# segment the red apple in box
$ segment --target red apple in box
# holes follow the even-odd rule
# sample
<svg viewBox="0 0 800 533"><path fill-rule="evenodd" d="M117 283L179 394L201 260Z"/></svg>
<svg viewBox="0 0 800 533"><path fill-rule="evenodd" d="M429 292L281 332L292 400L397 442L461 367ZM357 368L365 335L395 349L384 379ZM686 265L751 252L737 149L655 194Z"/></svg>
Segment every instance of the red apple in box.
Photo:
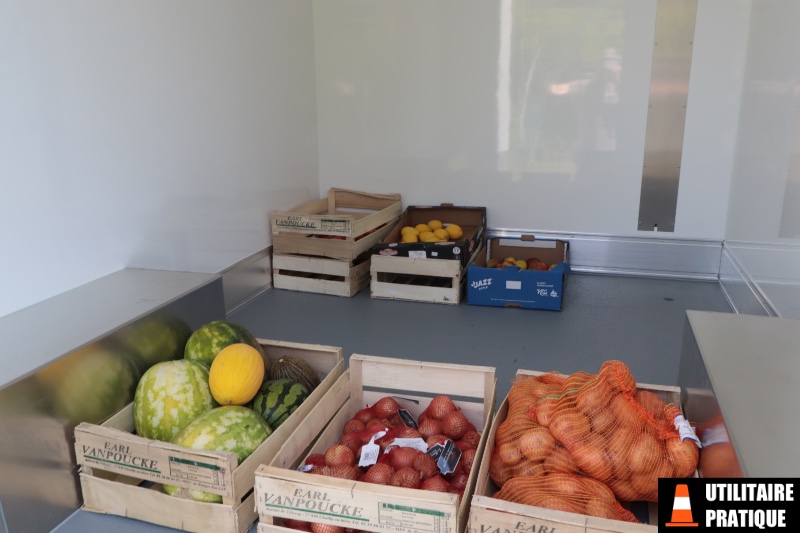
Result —
<svg viewBox="0 0 800 533"><path fill-rule="evenodd" d="M528 270L548 270L548 265L544 262L537 258L533 257L527 260Z"/></svg>

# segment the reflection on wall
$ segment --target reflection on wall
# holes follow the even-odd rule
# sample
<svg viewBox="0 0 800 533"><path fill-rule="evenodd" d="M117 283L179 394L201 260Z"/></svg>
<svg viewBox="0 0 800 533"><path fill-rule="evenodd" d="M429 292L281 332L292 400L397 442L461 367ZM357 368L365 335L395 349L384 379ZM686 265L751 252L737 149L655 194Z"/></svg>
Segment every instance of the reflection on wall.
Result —
<svg viewBox="0 0 800 533"><path fill-rule="evenodd" d="M800 18L800 3L764 0L753 3L738 139L725 238L727 247L740 265L740 269L757 285L773 314L800 319L800 190L800 82L800 38L794 22Z"/></svg>
<svg viewBox="0 0 800 533"><path fill-rule="evenodd" d="M579 152L613 152L617 146L616 118L620 101L620 78L622 71L623 32L626 22L625 5L619 2L599 2L594 5L566 5L560 2L532 2L505 0L501 7L499 98L498 165L501 170L553 172L573 176Z"/></svg>
<svg viewBox="0 0 800 533"><path fill-rule="evenodd" d="M223 318L221 279L198 289L108 334L66 354L51 354L53 363L0 389L0 528L6 524L8 531L42 532L51 530L82 504L74 449L74 428L82 422L101 423L131 402L140 376L149 367L161 361L177 359L183 356L185 344L194 329L209 321ZM48 320L68 320L53 312ZM74 338L64 342L79 342Z"/></svg>

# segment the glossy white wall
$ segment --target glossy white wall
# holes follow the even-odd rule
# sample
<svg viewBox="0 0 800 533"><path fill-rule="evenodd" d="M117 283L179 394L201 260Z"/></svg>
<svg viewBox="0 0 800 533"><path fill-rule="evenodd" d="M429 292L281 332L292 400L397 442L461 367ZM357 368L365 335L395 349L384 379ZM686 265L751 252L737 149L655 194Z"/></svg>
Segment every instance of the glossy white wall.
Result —
<svg viewBox="0 0 800 533"><path fill-rule="evenodd" d="M532 0L404 2L399 0L314 1L318 105L320 188L340 186L379 192L402 192L405 205L446 202L487 206L490 227L636 235L656 8L656 0L570 0L564 1ZM695 43L686 136L675 233L670 236L723 239L747 32L747 1L705 0L699 3L697 29L705 34Z"/></svg>
<svg viewBox="0 0 800 533"><path fill-rule="evenodd" d="M744 80L739 132L726 232L726 243L746 273L758 283L779 314L800 319L800 81L800 36L795 25L800 18L800 3L776 0L753 1L746 72Z"/></svg>
<svg viewBox="0 0 800 533"><path fill-rule="evenodd" d="M2 189L0 196L1 316L124 267L216 272L269 246L268 212L318 195L312 0L216 2L212 0L147 0L54 2L46 0L3 0L0 5L0 166Z"/></svg>

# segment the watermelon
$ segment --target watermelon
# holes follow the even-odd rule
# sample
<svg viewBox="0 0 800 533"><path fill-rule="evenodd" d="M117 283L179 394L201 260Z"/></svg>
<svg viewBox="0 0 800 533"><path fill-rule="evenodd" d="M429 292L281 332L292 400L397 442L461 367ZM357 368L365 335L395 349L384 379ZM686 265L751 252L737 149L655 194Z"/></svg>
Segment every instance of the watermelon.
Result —
<svg viewBox="0 0 800 533"><path fill-rule="evenodd" d="M190 336L185 345L184 358L201 362L209 367L216 356L223 348L236 343L245 343L257 349L265 361L265 370L268 374L270 367L270 362L261 346L250 332L240 325L225 320L217 320L203 325Z"/></svg>
<svg viewBox="0 0 800 533"><path fill-rule="evenodd" d="M115 333L111 338L128 352L142 374L155 363L183 358L186 343L192 332L189 326L179 318L175 317L158 315L141 319Z"/></svg>
<svg viewBox="0 0 800 533"><path fill-rule="evenodd" d="M138 434L145 438L169 442L182 429L195 418L217 406L208 385L208 369L201 363L184 359L158 363L148 369L139 381L135 392L133 410L135 428Z"/></svg>
<svg viewBox="0 0 800 533"><path fill-rule="evenodd" d="M223 406L211 410L194 419L173 438L173 444L192 449L235 453L240 464L255 451L272 432L270 427L254 410L241 406ZM167 494L179 496L189 495L195 500L213 503L222 503L222 496L203 492L184 489L175 486L165 485L164 489Z"/></svg>
<svg viewBox="0 0 800 533"><path fill-rule="evenodd" d="M99 423L120 410L132 400L139 374L135 366L124 354L100 343L94 343L79 350L48 366L37 374L37 379L46 392L51 406L58 417L75 424L82 422Z"/></svg>
<svg viewBox="0 0 800 533"><path fill-rule="evenodd" d="M265 381L252 401L248 406L260 415L273 429L277 429L300 405L311 394L307 387L290 379L281 379Z"/></svg>

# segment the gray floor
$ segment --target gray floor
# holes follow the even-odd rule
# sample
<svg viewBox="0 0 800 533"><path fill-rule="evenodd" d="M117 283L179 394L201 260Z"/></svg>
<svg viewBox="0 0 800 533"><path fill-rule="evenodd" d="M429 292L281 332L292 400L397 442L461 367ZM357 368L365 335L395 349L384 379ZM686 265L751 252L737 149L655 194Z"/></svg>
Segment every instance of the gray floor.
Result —
<svg viewBox="0 0 800 533"><path fill-rule="evenodd" d="M506 396L517 369L596 372L603 361L616 358L627 363L638 382L676 386L686 310L731 311L717 283L574 274L569 277L561 312L480 307L464 304L455 306L371 299L367 288L352 299L276 289L268 291L232 314L230 319L240 323L261 338L341 346L346 357L355 353L431 361L492 366L497 369L498 403ZM78 511L56 529L57 533L83 533L89 531L124 533L154 533L174 530L139 521Z"/></svg>
<svg viewBox="0 0 800 533"><path fill-rule="evenodd" d="M686 310L731 311L717 283L578 274L569 277L561 312L471 306L464 303L458 306L372 299L367 288L352 298L271 289L230 316L261 338L341 346L346 357L354 353L430 361L492 366L497 369L498 401L504 398L517 369L570 373L580 370L595 373L606 359L618 359L627 363L638 382L676 386Z"/></svg>

